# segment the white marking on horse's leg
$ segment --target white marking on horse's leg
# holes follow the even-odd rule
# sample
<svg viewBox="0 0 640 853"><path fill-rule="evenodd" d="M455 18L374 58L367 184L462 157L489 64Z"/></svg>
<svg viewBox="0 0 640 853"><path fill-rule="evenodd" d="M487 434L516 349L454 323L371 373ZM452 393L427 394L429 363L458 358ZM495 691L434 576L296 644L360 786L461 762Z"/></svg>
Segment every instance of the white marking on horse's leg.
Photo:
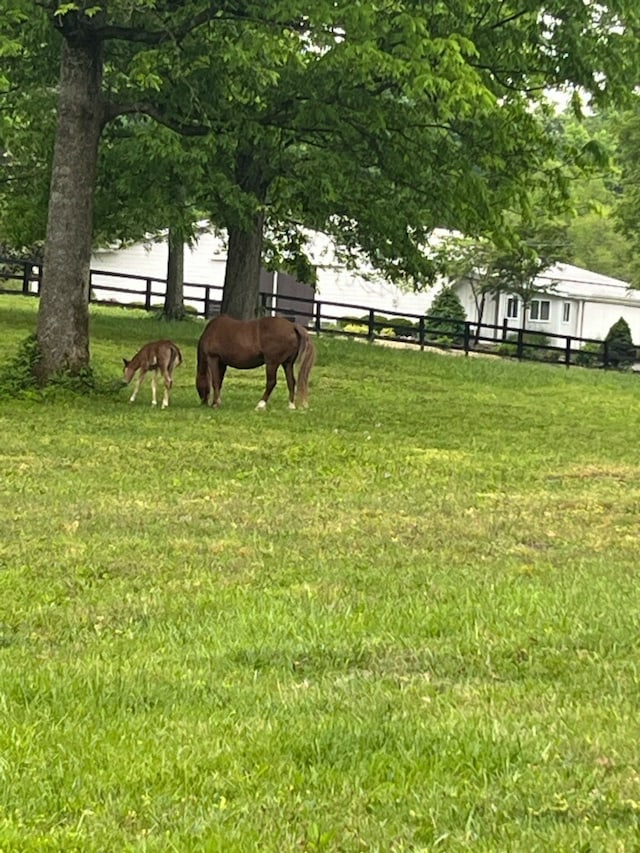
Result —
<svg viewBox="0 0 640 853"><path fill-rule="evenodd" d="M141 380L142 379L138 376L136 379L134 386L134 389L129 401L129 402L134 403L140 386Z"/></svg>
<svg viewBox="0 0 640 853"><path fill-rule="evenodd" d="M165 388L163 398L162 407L163 409L168 407L169 403L169 392L167 388Z"/></svg>
<svg viewBox="0 0 640 853"><path fill-rule="evenodd" d="M151 375L152 398L152 406L157 406L156 385L156 377L155 372Z"/></svg>
<svg viewBox="0 0 640 853"><path fill-rule="evenodd" d="M256 410L261 411L266 409L267 405L266 401L262 399L257 403Z"/></svg>
<svg viewBox="0 0 640 853"><path fill-rule="evenodd" d="M289 402L288 406L289 410L295 410L296 408L295 402Z"/></svg>

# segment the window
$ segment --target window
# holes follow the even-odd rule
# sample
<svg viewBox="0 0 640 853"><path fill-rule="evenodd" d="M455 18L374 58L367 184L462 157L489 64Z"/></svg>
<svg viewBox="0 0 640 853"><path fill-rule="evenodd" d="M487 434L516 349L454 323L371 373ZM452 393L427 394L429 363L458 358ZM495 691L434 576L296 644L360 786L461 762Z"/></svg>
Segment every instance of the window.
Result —
<svg viewBox="0 0 640 853"><path fill-rule="evenodd" d="M538 300L536 299L531 301L530 306L530 320L548 321L550 316L550 304L549 300Z"/></svg>
<svg viewBox="0 0 640 853"><path fill-rule="evenodd" d="M567 323L570 321L571 305L569 302L563 302L563 309L562 322Z"/></svg>
<svg viewBox="0 0 640 853"><path fill-rule="evenodd" d="M518 315L518 298L509 298L507 302L507 318L512 319L517 319Z"/></svg>

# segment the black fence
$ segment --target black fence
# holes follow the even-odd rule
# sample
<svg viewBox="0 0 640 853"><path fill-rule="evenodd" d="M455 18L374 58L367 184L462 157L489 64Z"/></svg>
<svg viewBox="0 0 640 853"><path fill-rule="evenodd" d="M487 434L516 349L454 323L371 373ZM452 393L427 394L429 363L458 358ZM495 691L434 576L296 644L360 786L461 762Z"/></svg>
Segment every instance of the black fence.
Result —
<svg viewBox="0 0 640 853"><path fill-rule="evenodd" d="M611 352L606 341L569 336L551 335L539 331L509 328L506 318L501 325L422 315L416 315L387 310L384 315L371 307L287 295L289 311L278 311L278 293L260 291L261 308L265 314L280 314L297 320L316 332L392 342L422 349L429 347L462 351L466 354L476 352L498 356L560 364L607 368L618 366L616 352ZM125 308L141 308L148 311L159 310L165 301L166 280L151 277L101 270L90 270L90 300L92 304L115 305ZM39 295L42 267L39 263L0 257L0 293L18 293L35 297ZM219 313L222 296L222 286L184 283L185 301L198 316L209 318Z"/></svg>

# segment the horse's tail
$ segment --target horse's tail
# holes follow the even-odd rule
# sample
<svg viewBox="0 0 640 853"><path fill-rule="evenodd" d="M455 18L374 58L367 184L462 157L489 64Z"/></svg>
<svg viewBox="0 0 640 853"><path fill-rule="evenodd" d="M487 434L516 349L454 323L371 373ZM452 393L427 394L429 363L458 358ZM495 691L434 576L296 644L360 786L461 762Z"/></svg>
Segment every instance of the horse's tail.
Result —
<svg viewBox="0 0 640 853"><path fill-rule="evenodd" d="M308 390L310 373L316 358L316 348L306 328L296 323L294 327L298 336L299 341L298 354L299 362L297 382L297 393L298 403L303 407L308 406Z"/></svg>
<svg viewBox="0 0 640 853"><path fill-rule="evenodd" d="M196 386L201 402L206 405L207 403L211 388L211 381L208 363L208 359L201 338L198 343L197 352Z"/></svg>
<svg viewBox="0 0 640 853"><path fill-rule="evenodd" d="M171 352L169 366L170 371L181 365L183 361L183 357L180 348L176 344L172 343L171 346Z"/></svg>

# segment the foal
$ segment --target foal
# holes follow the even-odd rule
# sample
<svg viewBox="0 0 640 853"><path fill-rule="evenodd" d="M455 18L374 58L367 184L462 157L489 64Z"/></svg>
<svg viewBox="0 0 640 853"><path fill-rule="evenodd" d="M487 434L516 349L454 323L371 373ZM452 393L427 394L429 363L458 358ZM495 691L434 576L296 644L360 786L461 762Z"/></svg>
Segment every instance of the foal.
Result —
<svg viewBox="0 0 640 853"><path fill-rule="evenodd" d="M138 373L133 392L130 398L130 402L134 402L140 387L148 371L152 371L152 405L157 406L156 391L156 382L157 370L162 373L164 385L164 392L162 408L166 408L169 404L169 392L173 383L173 373L176 367L182 363L182 353L176 344L169 340L161 340L145 344L134 356L131 360L124 359L123 380L126 384L130 383L137 371Z"/></svg>

